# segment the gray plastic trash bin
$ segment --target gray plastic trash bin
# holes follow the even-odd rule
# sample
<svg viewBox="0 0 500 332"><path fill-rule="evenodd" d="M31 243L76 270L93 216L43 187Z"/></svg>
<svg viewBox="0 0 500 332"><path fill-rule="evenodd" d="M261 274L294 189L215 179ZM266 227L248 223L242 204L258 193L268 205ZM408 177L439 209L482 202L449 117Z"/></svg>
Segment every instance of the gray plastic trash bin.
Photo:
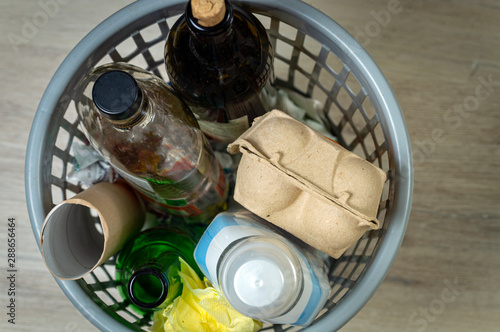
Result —
<svg viewBox="0 0 500 332"><path fill-rule="evenodd" d="M253 12L265 25L274 44L277 82L281 86L294 89L323 103L322 118L344 146L388 172L388 177L377 217L382 223L382 229L367 233L339 259L335 261L329 273L332 290L330 297L324 309L307 331L337 331L360 310L374 293L386 274L399 248L404 235L410 212L413 179L410 143L402 113L393 93L382 73L371 58L353 37L331 19L306 3L296 0L241 0L232 2ZM72 101L74 88L87 73L98 65L113 61L129 62L145 68L166 79L163 56L163 47L170 27L184 10L186 0L143 0L134 3L119 11L94 29L75 47L57 70L45 92L37 110L30 135L27 151L25 179L28 208L35 239L40 243L40 231L44 218L54 205L83 189L65 180L73 159L70 148L74 140L85 142ZM146 329L150 322L129 309L118 293L113 281L114 265L112 260L79 281L56 281L78 310L102 331L137 330ZM269 326L265 330L298 330L295 327Z"/></svg>

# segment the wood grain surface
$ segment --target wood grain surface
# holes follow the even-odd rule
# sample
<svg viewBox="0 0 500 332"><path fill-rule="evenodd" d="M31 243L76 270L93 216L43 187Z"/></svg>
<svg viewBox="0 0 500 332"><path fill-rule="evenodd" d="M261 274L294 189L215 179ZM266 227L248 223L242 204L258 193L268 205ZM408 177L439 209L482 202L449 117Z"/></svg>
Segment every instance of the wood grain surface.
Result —
<svg viewBox="0 0 500 332"><path fill-rule="evenodd" d="M309 0L305 1L330 16L356 37L368 51L382 70L398 98L406 120L415 159L415 183L412 212L405 239L394 263L383 283L370 301L341 331L500 331L500 11L500 2L496 0L336 0ZM21 0L3 0L0 4L0 106L0 292L0 331L93 331L97 330L67 299L43 264L27 213L24 184L24 165L27 140L38 103L50 79L67 54L90 30L107 17L133 1L129 0ZM7 221L9 217L16 219L16 325L8 323ZM38 26L30 31L29 26L35 19Z"/></svg>

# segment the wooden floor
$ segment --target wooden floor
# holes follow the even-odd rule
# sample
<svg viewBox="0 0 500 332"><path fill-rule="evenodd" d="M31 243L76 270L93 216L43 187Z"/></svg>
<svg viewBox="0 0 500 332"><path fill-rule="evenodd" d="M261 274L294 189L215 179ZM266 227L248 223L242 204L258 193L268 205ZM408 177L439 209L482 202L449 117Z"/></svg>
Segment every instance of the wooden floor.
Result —
<svg viewBox="0 0 500 332"><path fill-rule="evenodd" d="M386 76L398 99L406 119L415 158L415 184L412 213L406 236L398 255L385 280L368 304L343 328L343 332L368 331L500 331L500 2L496 0L353 0L347 1L307 0L314 6L326 13L349 31L364 45ZM40 0L3 0L0 5L0 105L0 184L0 268L0 331L91 331L96 330L66 298L44 266L32 233L26 207L24 187L24 162L26 145L35 110L50 79L68 52L98 23L132 1L128 0ZM9 217L16 220L17 257L16 300L16 325L8 324L7 234Z"/></svg>

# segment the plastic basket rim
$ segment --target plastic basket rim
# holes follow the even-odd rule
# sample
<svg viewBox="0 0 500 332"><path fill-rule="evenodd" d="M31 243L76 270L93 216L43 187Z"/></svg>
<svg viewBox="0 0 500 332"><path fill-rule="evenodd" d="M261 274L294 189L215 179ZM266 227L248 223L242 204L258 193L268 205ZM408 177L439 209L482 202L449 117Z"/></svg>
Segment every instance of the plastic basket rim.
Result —
<svg viewBox="0 0 500 332"><path fill-rule="evenodd" d="M394 260L404 236L409 217L413 188L413 168L410 141L406 130L401 133L400 129L406 127L402 112L391 88L380 70L371 57L352 36L332 19L315 8L299 0L278 1L260 0L233 0L234 4L247 5L254 5L269 11L279 11L295 17L303 17L307 12L310 19L304 23L304 29L313 29L329 37L339 49L347 54L350 61L346 65L359 68L366 74L366 81L359 83L367 84L381 96L379 107L386 111L376 114L388 125L386 141L394 152L396 169L393 175L396 187L392 208L386 218L392 219L386 230L386 234L391 240L385 239L380 245L376 254L365 269L366 273L349 291L349 296L345 296L335 307L312 326L303 331L315 330L330 331L338 330L360 311L373 295L383 280ZM91 47L112 36L114 32L129 21L131 16L138 18L161 10L166 7L165 0L142 0L133 3L116 12L98 25L75 46L59 67L46 88L36 112L30 133L27 147L25 165L25 186L27 206L33 233L40 249L40 230L45 217L42 199L43 157L43 149L51 116L68 83L76 72L74 63L83 63L91 54ZM102 331L115 331L125 329L122 324L110 316L101 314L102 310L82 289L77 281L66 281L55 278L57 283L76 308L93 324ZM187 0L169 0L168 7L184 5Z"/></svg>

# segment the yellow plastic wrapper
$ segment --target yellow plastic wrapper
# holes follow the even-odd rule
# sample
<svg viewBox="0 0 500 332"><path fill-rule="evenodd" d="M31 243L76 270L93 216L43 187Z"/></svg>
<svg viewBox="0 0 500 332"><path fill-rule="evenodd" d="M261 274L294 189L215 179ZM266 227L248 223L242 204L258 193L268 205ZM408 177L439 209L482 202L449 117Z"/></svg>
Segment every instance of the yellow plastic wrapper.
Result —
<svg viewBox="0 0 500 332"><path fill-rule="evenodd" d="M179 274L183 287L182 294L164 309L155 312L153 318L153 324L150 331L157 332L256 332L262 328L262 323L251 318L247 317L236 311L218 291L214 289L206 278L202 281L191 267L184 261L180 258L181 268Z"/></svg>

